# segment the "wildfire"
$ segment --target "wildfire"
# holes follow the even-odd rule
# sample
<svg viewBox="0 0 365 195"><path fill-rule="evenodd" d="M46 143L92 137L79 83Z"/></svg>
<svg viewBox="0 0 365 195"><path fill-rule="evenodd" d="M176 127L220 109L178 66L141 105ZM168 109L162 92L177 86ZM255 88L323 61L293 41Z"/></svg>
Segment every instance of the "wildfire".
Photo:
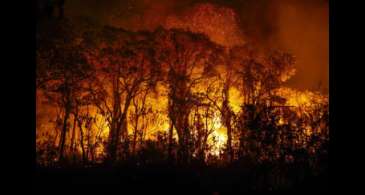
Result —
<svg viewBox="0 0 365 195"><path fill-rule="evenodd" d="M210 152L212 154L216 156L219 156L226 143L227 137L225 133L221 131L224 129L219 129L221 130L217 130L213 131L211 138L212 138L211 143L212 144L214 143Z"/></svg>
<svg viewBox="0 0 365 195"><path fill-rule="evenodd" d="M182 153L190 153L190 148L183 147L191 142L198 145L194 151L203 150L218 157L227 146L227 152L234 142L241 142L240 138L235 135L228 137L229 133L247 131L246 127L242 127L240 119L250 120L252 113L258 110L243 107L243 101L250 105L260 104L265 106L276 95L280 106L292 106L296 112L308 112L307 108L328 101L328 97L315 92L297 90L283 87L273 90L296 73L294 69L284 74L268 74L282 71L279 66L272 65L293 64L291 61L284 63L280 55L270 58L272 63L267 63L264 57L254 55L242 48L233 46L245 46L245 41L239 28L236 13L231 9L210 4L198 4L180 15L169 16L163 25L166 29L159 29L153 32L134 32L118 29L106 28L99 31L108 40L92 43L85 53L87 64L96 68L96 76L89 77L55 65L54 72L56 83L48 82L48 88L39 89L50 93L45 98L37 91L37 142L52 142L54 146L65 145L65 151L78 151L89 158L89 155L102 156L107 153L105 143L110 144L110 137L116 137L115 145L119 147L121 139L131 141L142 148L147 140L156 142L156 132L169 135L171 128L174 141L181 139L177 143L181 149L187 149ZM61 61L61 65L69 63L68 57L62 56L58 60L45 60L44 64ZM276 123L281 128L290 122L283 114ZM83 82L96 84L84 91L86 87L74 82L79 76ZM305 135L310 136L316 130L308 125L303 125ZM53 95L53 105L40 103ZM235 62L248 66L231 68ZM54 58L47 51L43 51L46 58ZM40 132L52 134L51 138L44 136ZM220 65L222 70L209 71ZM67 81L59 75L70 75ZM92 95L79 98L84 92ZM69 52L69 47L65 47L61 52ZM79 56L72 52L69 57ZM46 82L50 73L44 75ZM83 40L79 44L70 48L78 48ZM77 67L83 73L84 67ZM204 144L195 143L204 140ZM77 58L69 60L81 61ZM154 66L162 66L154 70ZM206 145L211 149L206 151ZM93 71L86 72L91 75ZM71 88L66 92L66 87ZM234 81L239 77L240 81ZM232 55L234 59L229 59Z"/></svg>
<svg viewBox="0 0 365 195"><path fill-rule="evenodd" d="M241 109L241 106L243 102L242 99L242 95L238 89L234 87L232 87L231 89L230 87L229 94L229 104L232 109L233 112L237 114Z"/></svg>
<svg viewBox="0 0 365 195"><path fill-rule="evenodd" d="M327 101L328 101L328 97L314 92L308 91L300 91L289 88L283 88L280 88L276 91L278 95L282 96L282 97L286 98L286 105L290 106L299 107L309 107L314 104L319 103L323 103Z"/></svg>

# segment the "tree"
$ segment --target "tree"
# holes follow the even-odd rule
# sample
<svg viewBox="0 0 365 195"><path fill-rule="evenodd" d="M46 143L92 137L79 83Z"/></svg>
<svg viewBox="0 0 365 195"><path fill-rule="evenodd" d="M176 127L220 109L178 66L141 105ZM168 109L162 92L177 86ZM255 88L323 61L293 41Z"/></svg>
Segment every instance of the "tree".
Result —
<svg viewBox="0 0 365 195"><path fill-rule="evenodd" d="M155 36L157 52L157 59L159 63L165 66L165 82L169 89L169 116L172 125L170 128L170 138L174 126L178 135L180 148L179 153L179 157L182 163L188 163L190 159L191 141L191 133L189 129L189 117L194 101L194 96L191 90L194 86L198 84L204 76L204 72L212 65L213 58L217 47L214 43L210 42L208 38L201 34L196 34L179 30L166 30L159 28L154 32Z"/></svg>
<svg viewBox="0 0 365 195"><path fill-rule="evenodd" d="M127 123L128 119L127 115L133 99L146 88L153 88L158 69L153 60L153 51L149 46L151 45L147 36L142 33L138 34L128 33L122 30L114 29L109 27L104 29L103 35L106 39L102 40L98 45L99 51L96 47L89 55L89 60L94 63L99 69L98 81L98 86L93 88L100 90L99 96L95 92L95 99L99 99L97 106L98 108L106 118L108 122L110 131L108 145L108 159L112 162L116 160L119 152L119 146L122 141L127 142L128 138Z"/></svg>
<svg viewBox="0 0 365 195"><path fill-rule="evenodd" d="M235 117L229 102L230 101L229 92L232 87L237 84L237 79L234 73L234 64L235 62L231 52L236 50L220 51L217 60L224 66L217 66L211 71L212 77L208 80L207 87L202 95L205 97L220 114L220 118L223 124L227 130L227 140L226 147L228 154L228 158L231 163L234 158L234 152L232 146L232 139L233 129L232 125L234 117Z"/></svg>
<svg viewBox="0 0 365 195"><path fill-rule="evenodd" d="M61 108L63 114L62 119L63 120L62 124L61 135L59 141L59 160L63 160L66 140L66 136L69 126L68 122L71 114L78 107L77 98L82 98L85 94L85 90L84 86L93 73L93 68L87 61L82 52L82 44L79 40L81 35L74 30L73 24L66 20L51 24L44 29L37 30L37 40L38 44L37 53L37 88L43 92L50 103L60 108ZM43 33L54 33L48 35Z"/></svg>
<svg viewBox="0 0 365 195"><path fill-rule="evenodd" d="M267 54L263 54L246 47L237 47L230 50L232 60L234 64L235 74L238 78L240 88L243 94L243 100L244 104L241 111L238 121L237 126L240 131L240 149L242 153L244 147L250 147L245 142L250 140L251 151L257 151L258 154L265 151L264 147L257 147L257 144L261 145L263 140L267 140L279 130L276 127L276 121L279 117L277 114L277 106L284 106L285 99L275 94L274 90L278 88L296 72L293 66L295 61L293 56L287 53L279 51L272 51Z"/></svg>
<svg viewBox="0 0 365 195"><path fill-rule="evenodd" d="M136 152L137 138L143 136L143 133L146 125L144 120L143 120L150 111L151 113L151 108L146 105L147 96L150 90L151 89L147 88L143 90L142 90L140 94L140 96L135 96L133 99L133 108L134 108L130 114L133 128L132 152L134 155Z"/></svg>
<svg viewBox="0 0 365 195"><path fill-rule="evenodd" d="M215 111L214 107L209 104L211 103L205 103L203 99L199 104L195 104L194 107L192 114L192 125L191 129L193 137L193 141L194 145L193 152L197 158L199 162L204 163L206 158L206 154L209 149L208 139L210 135L214 132L215 128L218 128L215 125Z"/></svg>

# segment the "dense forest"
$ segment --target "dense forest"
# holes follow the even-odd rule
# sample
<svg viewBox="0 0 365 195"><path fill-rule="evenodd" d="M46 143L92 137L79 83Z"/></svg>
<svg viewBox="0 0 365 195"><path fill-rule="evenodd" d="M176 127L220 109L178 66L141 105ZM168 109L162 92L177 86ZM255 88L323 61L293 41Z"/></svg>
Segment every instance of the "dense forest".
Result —
<svg viewBox="0 0 365 195"><path fill-rule="evenodd" d="M133 31L94 23L85 18L77 20L63 18L42 20L37 23L36 115L36 158L37 166L43 168L72 168L129 167L138 168L158 166L191 168L201 170L211 168L216 170L231 169L242 171L252 179L251 189L288 189L308 176L319 175L328 172L329 116L328 95L315 91L302 91L284 86L286 82L296 73L294 54L274 48L266 50L244 43L227 47L218 43L205 34L194 32L184 29L161 26L152 31Z"/></svg>

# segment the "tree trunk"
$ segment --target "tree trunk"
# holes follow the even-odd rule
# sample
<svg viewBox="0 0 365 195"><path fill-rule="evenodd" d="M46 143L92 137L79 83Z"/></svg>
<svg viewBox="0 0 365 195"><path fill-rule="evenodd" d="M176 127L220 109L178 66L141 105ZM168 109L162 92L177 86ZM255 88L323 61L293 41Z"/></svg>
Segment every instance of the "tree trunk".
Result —
<svg viewBox="0 0 365 195"><path fill-rule="evenodd" d="M223 105L223 109L222 109L224 113L222 113L222 115L224 122L225 127L226 125L227 131L227 141L226 145L227 145L228 158L230 162L232 162L234 156L232 146L232 135L231 118L232 112L230 108L228 103L229 101L229 87L226 85L225 84L223 91L223 98L224 96Z"/></svg>
<svg viewBox="0 0 365 195"><path fill-rule="evenodd" d="M171 68L169 72L170 81L169 86L169 97L170 117L177 132L179 141L179 162L186 165L189 161L189 153L190 137L189 124L190 104L189 100L190 96L190 89L188 85L187 76L188 78L186 65L181 65L175 69Z"/></svg>
<svg viewBox="0 0 365 195"><path fill-rule="evenodd" d="M90 130L91 132L91 127L88 127L87 130L87 149L86 156L88 160L90 155L91 156L92 156L92 152L91 139Z"/></svg>
<svg viewBox="0 0 365 195"><path fill-rule="evenodd" d="M113 76L113 81L112 85L113 89L113 112L112 112L110 128L108 139L108 148L107 146L108 153L108 157L107 157L110 162L114 162L116 159L116 155L118 135L118 122L120 114L120 96L118 91L119 89L119 84L118 80L116 76Z"/></svg>
<svg viewBox="0 0 365 195"><path fill-rule="evenodd" d="M232 130L231 126L230 121L228 121L226 122L227 130L227 149L229 156L229 161L232 162L234 157L232 146Z"/></svg>
<svg viewBox="0 0 365 195"><path fill-rule="evenodd" d="M65 114L63 124L63 126L60 139L60 149L59 160L62 161L64 157L64 148L66 136L67 130L67 124L70 113L70 109L68 108L65 109Z"/></svg>
<svg viewBox="0 0 365 195"><path fill-rule="evenodd" d="M86 154L84 146L83 137L84 139L82 125L82 121L78 120L78 122L80 133L80 143L82 151L83 164L84 163L87 161Z"/></svg>
<svg viewBox="0 0 365 195"><path fill-rule="evenodd" d="M173 123L170 119L170 125L168 137L168 160L171 164L173 157L172 158L172 153L173 137Z"/></svg>
<svg viewBox="0 0 365 195"><path fill-rule="evenodd" d="M75 132L77 119L75 118L77 117L75 113L74 118L73 127L72 131L71 144L71 148L70 146L71 153L74 153L74 146Z"/></svg>
<svg viewBox="0 0 365 195"><path fill-rule="evenodd" d="M135 129L134 130L133 139L132 152L134 156L135 152L137 139L138 123L139 117L136 113Z"/></svg>
<svg viewBox="0 0 365 195"><path fill-rule="evenodd" d="M117 109L115 116L116 117L113 117L112 127L109 134L109 141L110 139L109 146L109 159L112 163L113 162L117 159L118 149L119 144L122 138L126 138L126 135L128 135L127 128L127 119L126 121L127 113L128 109L131 102L132 97L129 95L126 100L124 106L123 113L120 114L119 109L121 105L116 105L115 104L115 109ZM119 102L119 99L118 101L115 102ZM121 117L118 117L116 116L120 116Z"/></svg>

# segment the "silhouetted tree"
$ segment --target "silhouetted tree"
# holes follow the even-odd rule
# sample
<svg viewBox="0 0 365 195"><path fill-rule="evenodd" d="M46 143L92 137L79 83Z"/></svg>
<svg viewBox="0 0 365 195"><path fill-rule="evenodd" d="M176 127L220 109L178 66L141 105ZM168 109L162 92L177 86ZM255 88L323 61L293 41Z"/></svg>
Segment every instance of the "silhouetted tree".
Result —
<svg viewBox="0 0 365 195"><path fill-rule="evenodd" d="M151 108L146 105L146 100L150 90L151 89L147 88L143 90L142 90L139 96L135 96L133 99L133 109L130 115L132 123L133 129L132 152L134 155L136 151L137 142L137 138L142 136L144 135L142 135L145 130L146 125L144 120L143 120L146 116L151 110Z"/></svg>
<svg viewBox="0 0 365 195"><path fill-rule="evenodd" d="M62 127L59 145L59 159L62 160L64 156L64 151L66 140L66 135L68 131L68 121L72 112L76 107L76 98L84 96L84 85L93 73L93 67L87 62L85 57L82 52L82 45L78 39L81 35L74 31L73 30L73 24L66 21L59 23L55 23L48 27L49 33L55 33L46 38L45 38L42 30L38 34L37 65L37 86L45 95L50 102L62 109L63 114L62 121Z"/></svg>
<svg viewBox="0 0 365 195"><path fill-rule="evenodd" d="M99 44L100 50L97 50L90 54L90 61L96 64L99 68L100 88L104 89L104 97L102 97L100 102L97 106L102 112L107 119L110 128L108 150L108 159L113 162L117 159L118 150L118 146L121 141L128 141L127 122L127 118L128 111L133 99L146 87L152 87L155 83L154 78L158 69L154 64L153 59L153 50L150 49L148 37L141 34L129 34L121 30L110 28L104 28L103 35L106 39Z"/></svg>
<svg viewBox="0 0 365 195"><path fill-rule="evenodd" d="M204 76L202 73L211 65L210 61L217 46L211 42L207 37L201 34L195 34L178 30L166 30L159 28L154 32L157 45L157 58L160 63L166 66L165 70L167 70L166 76L166 80L169 90L169 117L171 120L173 126L176 130L178 135L180 148L179 157L182 163L188 163L191 153L189 152L191 149L191 133L189 129L189 117L194 100L191 90Z"/></svg>

